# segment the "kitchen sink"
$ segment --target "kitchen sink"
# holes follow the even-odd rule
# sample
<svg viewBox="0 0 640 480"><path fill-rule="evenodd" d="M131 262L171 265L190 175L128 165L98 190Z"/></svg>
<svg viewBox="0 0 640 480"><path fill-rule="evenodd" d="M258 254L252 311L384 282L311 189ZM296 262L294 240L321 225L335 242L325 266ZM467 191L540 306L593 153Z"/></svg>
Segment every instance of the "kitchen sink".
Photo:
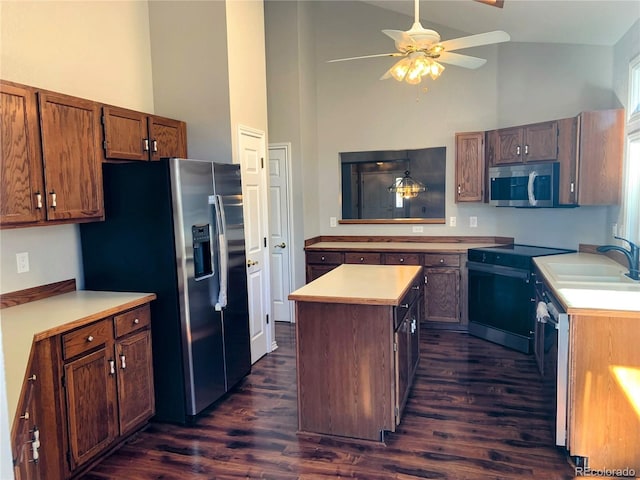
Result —
<svg viewBox="0 0 640 480"><path fill-rule="evenodd" d="M553 277L559 282L610 284L618 284L634 286L635 284L639 284L625 275L626 271L623 266L597 264L579 263L561 263L551 262L547 265Z"/></svg>

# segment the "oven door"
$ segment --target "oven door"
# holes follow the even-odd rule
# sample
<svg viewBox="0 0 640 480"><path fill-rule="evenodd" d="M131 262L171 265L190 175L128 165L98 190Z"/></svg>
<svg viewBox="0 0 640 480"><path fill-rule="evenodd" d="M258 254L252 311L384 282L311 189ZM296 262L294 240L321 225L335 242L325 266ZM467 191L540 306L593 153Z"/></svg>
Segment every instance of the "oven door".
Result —
<svg viewBox="0 0 640 480"><path fill-rule="evenodd" d="M467 264L469 276L469 334L527 353L531 353L534 326L532 321L533 307L532 298L533 294L529 271L521 269L469 261Z"/></svg>

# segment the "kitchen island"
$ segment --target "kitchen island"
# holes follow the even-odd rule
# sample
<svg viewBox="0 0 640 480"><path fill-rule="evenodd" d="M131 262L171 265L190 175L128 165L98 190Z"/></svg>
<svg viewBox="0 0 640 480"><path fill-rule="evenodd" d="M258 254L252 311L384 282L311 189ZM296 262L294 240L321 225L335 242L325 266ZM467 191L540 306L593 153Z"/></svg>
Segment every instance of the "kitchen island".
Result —
<svg viewBox="0 0 640 480"><path fill-rule="evenodd" d="M296 301L296 319L298 408L299 432L339 436L372 441L384 441L385 431L394 431L400 421L402 413L419 359L419 340L420 308L423 292L422 266L404 265L366 265L344 264L290 294L288 299Z"/></svg>

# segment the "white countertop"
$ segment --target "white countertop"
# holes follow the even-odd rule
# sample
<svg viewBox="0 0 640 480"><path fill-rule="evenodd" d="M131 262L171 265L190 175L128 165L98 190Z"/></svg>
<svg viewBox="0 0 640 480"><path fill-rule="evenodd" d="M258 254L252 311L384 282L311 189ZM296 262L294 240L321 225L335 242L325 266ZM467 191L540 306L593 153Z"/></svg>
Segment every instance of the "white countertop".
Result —
<svg viewBox="0 0 640 480"><path fill-rule="evenodd" d="M494 243L474 243L452 242L357 242L324 241L311 244L305 247L305 251L321 250L325 251L336 250L341 251L345 250L360 251L396 251L419 252L439 252L466 253L468 249L495 246L500 244Z"/></svg>
<svg viewBox="0 0 640 480"><path fill-rule="evenodd" d="M553 290L558 299L564 306L568 313L578 313L587 310L591 311L640 313L640 282L634 281L623 275L628 269L604 255L581 252L551 256L535 257L534 262L544 276L545 280ZM567 265L584 265L599 266L618 272L623 277L619 283L580 281L560 281L554 271L558 264Z"/></svg>
<svg viewBox="0 0 640 480"><path fill-rule="evenodd" d="M289 300L331 303L341 303L397 306L415 278L422 270L422 266L396 265L377 265L343 264L293 292L288 296Z"/></svg>
<svg viewBox="0 0 640 480"><path fill-rule="evenodd" d="M75 291L0 310L8 406L9 415L12 420L19 398L33 342L45 339L60 332L63 325L65 329L74 328L108 316L115 312L135 307L155 299L155 294L120 292Z"/></svg>

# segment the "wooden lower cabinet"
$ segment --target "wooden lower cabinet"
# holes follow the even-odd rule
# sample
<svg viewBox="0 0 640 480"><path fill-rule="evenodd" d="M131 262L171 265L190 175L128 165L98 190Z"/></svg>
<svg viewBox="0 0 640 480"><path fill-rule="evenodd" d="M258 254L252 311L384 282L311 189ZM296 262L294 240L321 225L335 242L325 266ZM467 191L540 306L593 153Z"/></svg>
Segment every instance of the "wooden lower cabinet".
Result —
<svg viewBox="0 0 640 480"><path fill-rule="evenodd" d="M155 414L150 326L150 308L148 303L136 308L126 310L71 330L61 327L56 334L34 343L18 408L21 414L16 416L12 433L14 475L21 480L31 479L64 480L78 475L146 423ZM22 419L24 412L28 412L28 419ZM34 430L38 438L34 443Z"/></svg>
<svg viewBox="0 0 640 480"><path fill-rule="evenodd" d="M329 251L315 251L306 253L306 279L307 283L312 281L335 268L345 262L345 254L341 252Z"/></svg>
<svg viewBox="0 0 640 480"><path fill-rule="evenodd" d="M640 387L640 350L637 346L639 317L612 312L608 315L572 314L569 320L569 361L568 410L569 414L567 444L569 455L586 458L588 467L594 470L634 470L637 476L640 472L640 397L637 392Z"/></svg>
<svg viewBox="0 0 640 480"><path fill-rule="evenodd" d="M419 359L419 307L422 301L421 274L397 306L383 305L331 303L296 301L296 319L299 432L314 433L376 441L384 440L384 431L395 431L400 421Z"/></svg>

